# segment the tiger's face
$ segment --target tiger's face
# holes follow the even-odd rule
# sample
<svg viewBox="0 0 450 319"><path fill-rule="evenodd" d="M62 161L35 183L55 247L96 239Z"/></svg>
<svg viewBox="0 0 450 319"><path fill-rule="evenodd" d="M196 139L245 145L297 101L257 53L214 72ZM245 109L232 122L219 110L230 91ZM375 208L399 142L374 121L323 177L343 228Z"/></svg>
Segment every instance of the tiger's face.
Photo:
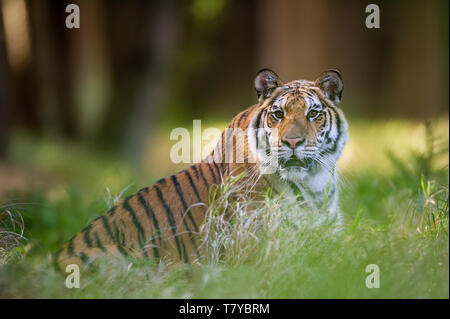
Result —
<svg viewBox="0 0 450 319"><path fill-rule="evenodd" d="M314 82L302 80L293 81L283 85L279 78L273 71L265 69L259 72L255 81L255 85L262 110L262 119L260 123L264 130L270 148L277 158L277 170L281 177L287 179L303 178L315 170L322 168L331 170L340 153L347 138L346 133L346 124L342 113L337 107L341 97L343 87L342 78L337 71L327 71Z"/></svg>

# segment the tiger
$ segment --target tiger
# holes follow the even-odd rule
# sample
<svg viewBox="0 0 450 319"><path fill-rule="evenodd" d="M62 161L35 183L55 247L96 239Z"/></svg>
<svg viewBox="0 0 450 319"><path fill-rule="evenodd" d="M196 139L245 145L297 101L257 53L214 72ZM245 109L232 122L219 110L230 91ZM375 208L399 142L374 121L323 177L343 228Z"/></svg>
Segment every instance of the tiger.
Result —
<svg viewBox="0 0 450 319"><path fill-rule="evenodd" d="M237 181L243 183L251 183L258 195L269 187L287 198L302 198L312 207L318 207L325 203L328 214L337 225L342 224L342 214L339 210L336 165L348 140L348 124L342 111L338 106L341 100L343 89L343 79L338 70L326 70L315 81L299 80L283 83L280 78L273 70L265 68L256 73L254 85L257 95L257 103L237 114L222 133L216 146L203 160L173 175L161 179L126 198L119 200L116 205L94 220L61 247L53 256L56 267L64 271L66 265L73 264L80 266L90 265L98 256L119 256L160 260L165 259L188 263L194 263L202 257L201 241L204 236L201 227L210 203L212 190L231 177L247 172L252 172L251 177Z"/></svg>

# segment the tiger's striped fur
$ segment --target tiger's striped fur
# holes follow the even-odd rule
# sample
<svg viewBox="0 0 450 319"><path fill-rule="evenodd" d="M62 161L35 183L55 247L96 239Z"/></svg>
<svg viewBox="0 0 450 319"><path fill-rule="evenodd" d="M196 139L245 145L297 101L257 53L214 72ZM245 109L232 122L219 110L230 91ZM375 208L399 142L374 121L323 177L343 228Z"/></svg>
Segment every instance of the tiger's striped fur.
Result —
<svg viewBox="0 0 450 319"><path fill-rule="evenodd" d="M259 102L238 114L223 133L216 147L207 158L174 175L162 179L131 196L121 200L105 214L97 218L65 244L54 256L57 265L63 270L67 264L83 264L91 262L98 255L120 255L159 259L163 257L192 263L201 256L201 235L200 227L204 220L209 201L210 190L231 176L244 172L252 172L241 183L248 183L259 193L269 186L276 191L296 196L300 195L311 202L311 206L319 205L327 197L327 207L331 215L339 221L340 217L337 202L338 195L336 181L335 165L347 140L347 123L341 110L337 107L343 88L342 78L337 71L324 72L315 82L299 80L283 84L275 72L264 68L256 75L255 84ZM269 159L275 159L275 171L265 175Z"/></svg>

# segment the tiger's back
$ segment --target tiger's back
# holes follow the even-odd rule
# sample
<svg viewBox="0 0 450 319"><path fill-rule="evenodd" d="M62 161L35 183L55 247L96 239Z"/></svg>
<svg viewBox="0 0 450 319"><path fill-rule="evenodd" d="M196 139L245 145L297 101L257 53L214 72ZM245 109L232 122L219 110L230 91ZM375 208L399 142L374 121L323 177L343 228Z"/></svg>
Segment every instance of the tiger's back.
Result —
<svg viewBox="0 0 450 319"><path fill-rule="evenodd" d="M202 238L200 229L205 217L209 202L211 193L229 176L229 172L240 172L246 168L237 169L242 166L226 162L225 142L226 136L222 135L222 140L206 159L170 176L159 180L150 186L143 188L133 195L121 200L105 214L97 218L71 239L54 255L59 268L64 269L66 264L76 264L80 265L88 263L95 257L103 254L110 255L122 255L126 257L165 258L172 260L181 260L187 262L194 262L200 258L202 247L201 242ZM248 121L255 110L254 106L237 115L230 124L229 129L236 125L244 129L248 126Z"/></svg>

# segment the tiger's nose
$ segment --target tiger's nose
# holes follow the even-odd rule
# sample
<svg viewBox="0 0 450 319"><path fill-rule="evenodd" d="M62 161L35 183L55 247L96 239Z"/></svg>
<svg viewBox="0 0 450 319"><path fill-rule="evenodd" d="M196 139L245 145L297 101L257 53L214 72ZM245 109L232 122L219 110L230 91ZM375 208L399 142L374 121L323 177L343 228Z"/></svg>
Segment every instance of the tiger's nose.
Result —
<svg viewBox="0 0 450 319"><path fill-rule="evenodd" d="M292 138L288 137L283 137L282 140L283 143L293 149L297 146L303 143L305 139L301 137L297 136L299 137Z"/></svg>

